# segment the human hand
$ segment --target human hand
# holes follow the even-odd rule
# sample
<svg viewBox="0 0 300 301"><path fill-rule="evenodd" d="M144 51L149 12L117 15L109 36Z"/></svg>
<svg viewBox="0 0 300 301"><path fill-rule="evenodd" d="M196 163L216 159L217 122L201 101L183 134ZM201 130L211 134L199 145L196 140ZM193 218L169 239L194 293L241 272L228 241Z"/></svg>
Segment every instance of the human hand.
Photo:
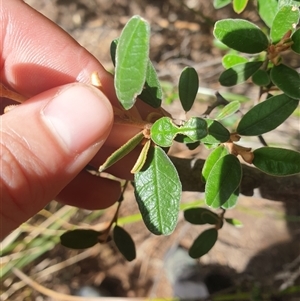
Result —
<svg viewBox="0 0 300 301"><path fill-rule="evenodd" d="M0 141L1 151L0 165L1 169L0 181L1 189L0 234L1 238L37 212L53 199L69 204L90 209L98 209L108 207L118 199L120 194L120 186L117 182L93 176L82 170L93 158L91 163L97 168L112 151L125 142L136 133L137 129L113 124L113 114L111 103L116 106L117 102L113 86L113 78L94 57L57 26L21 1L17 0L4 1L0 7L0 14L2 18L1 81L7 87L30 99L1 117ZM109 170L119 177L128 177L130 168L134 165L135 156L131 155ZM103 93L90 85L90 75L96 70L102 83ZM2 108L7 104L7 100L0 98ZM98 152L104 143L104 147Z"/></svg>

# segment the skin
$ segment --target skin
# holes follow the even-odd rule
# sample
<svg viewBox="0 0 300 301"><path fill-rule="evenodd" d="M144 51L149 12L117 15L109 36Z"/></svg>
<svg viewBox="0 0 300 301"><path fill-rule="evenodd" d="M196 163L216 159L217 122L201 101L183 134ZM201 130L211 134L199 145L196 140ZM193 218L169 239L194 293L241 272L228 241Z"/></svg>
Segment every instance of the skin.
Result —
<svg viewBox="0 0 300 301"><path fill-rule="evenodd" d="M82 169L89 163L97 169L111 153L139 131L137 127L115 123L111 105L118 106L113 84L113 78L95 58L60 28L20 0L2 1L0 6L1 30L1 82L7 87L25 96L28 100L8 113L1 116L0 141L0 197L0 234L2 239L11 231L36 213L54 198L60 202L89 209L99 209L108 207L118 200L120 193L120 186L118 182L93 176ZM54 131L45 120L44 115L53 114L60 116L60 102L56 102L55 109L49 109L49 103L59 95L66 95L61 91L68 91L69 98L80 94L84 100L82 104L74 101L74 107L70 107L69 127L73 130L76 139L67 148L60 138L62 133ZM139 153L135 151L107 170L118 177L131 179L130 171ZM94 70L98 72L102 85L102 93L94 87L87 86L90 82L90 76ZM147 115L150 109L143 105L132 110L132 116ZM7 99L0 99L2 109L7 103ZM98 113L99 118L91 118ZM87 126L93 121L93 126Z"/></svg>

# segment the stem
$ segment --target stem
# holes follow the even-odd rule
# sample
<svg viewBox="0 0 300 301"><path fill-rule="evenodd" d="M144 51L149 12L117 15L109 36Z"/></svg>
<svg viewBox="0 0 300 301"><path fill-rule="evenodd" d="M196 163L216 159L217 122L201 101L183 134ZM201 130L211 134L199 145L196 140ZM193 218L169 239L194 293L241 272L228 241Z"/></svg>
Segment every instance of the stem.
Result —
<svg viewBox="0 0 300 301"><path fill-rule="evenodd" d="M268 146L268 143L267 143L262 135L258 135L260 136L257 136L259 140L262 144L262 145L267 146Z"/></svg>
<svg viewBox="0 0 300 301"><path fill-rule="evenodd" d="M224 105L224 106L228 104L229 102L224 98L222 96L219 92L216 92L216 100L212 105L208 106L206 110L202 115L203 116L209 116L214 109L220 105Z"/></svg>
<svg viewBox="0 0 300 301"><path fill-rule="evenodd" d="M1 83L0 84L0 97L5 98L7 98L15 101L19 103L23 103L27 98L17 93L12 91L7 88Z"/></svg>
<svg viewBox="0 0 300 301"><path fill-rule="evenodd" d="M128 184L128 180L126 180L125 184L124 184L121 192L120 197L118 201L118 205L115 213L113 218L112 219L110 223L105 231L106 233L105 242L111 230L112 225L115 223L117 224L118 217L120 208L122 203L123 197L123 195L126 189Z"/></svg>
<svg viewBox="0 0 300 301"><path fill-rule="evenodd" d="M269 59L267 55L266 56L266 57L264 61L262 66L262 70L263 70L267 71L269 62ZM268 90L264 90L264 87L260 86L259 91L259 95L258 99L260 100L262 95L269 92L269 88ZM259 135L258 137L259 141L263 144L261 145L267 146L268 146L268 145L263 136L261 135Z"/></svg>

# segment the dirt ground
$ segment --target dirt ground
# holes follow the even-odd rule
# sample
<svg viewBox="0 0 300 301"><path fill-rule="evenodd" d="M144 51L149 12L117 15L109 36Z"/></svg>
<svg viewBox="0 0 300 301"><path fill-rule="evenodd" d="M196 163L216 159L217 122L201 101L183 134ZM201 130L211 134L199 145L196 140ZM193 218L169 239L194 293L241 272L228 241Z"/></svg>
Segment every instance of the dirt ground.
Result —
<svg viewBox="0 0 300 301"><path fill-rule="evenodd" d="M150 22L152 30L150 55L161 79L176 85L182 68L188 65L194 66L199 74L201 88L222 91L227 91L218 84L218 77L223 69L221 64L222 52L213 46L212 26L215 21L227 17L237 17L229 7L215 12L210 1L200 0L171 0L165 1L127 0L27 0L26 2L63 28L100 60L107 69L112 69L109 52L110 42L119 35L122 28L131 16L139 14ZM244 228L235 228L229 225L225 225L213 250L200 259L203 280L212 279L209 283L213 291L217 291L220 279L229 279L230 285L248 292L256 288L268 293L286 285L300 285L299 259L300 255L300 210L298 200L292 200L289 204L262 199L258 192L252 197L241 196L237 207L228 212L228 217L233 217L242 221ZM167 237L160 237L150 234L141 221L124 226L132 236L137 246L137 259L130 263L126 262L111 243L93 248L89 257L50 275L42 281L42 285L54 291L73 295L82 286L91 286L103 289L116 297L136 297L165 298L172 297L172 288L167 277L165 263L168 250L179 245L188 248L191 243L204 228L188 225L180 214L179 223L174 233ZM300 151L300 141L299 136L300 120L294 117L276 131L265 138L270 142L282 144ZM28 275L37 266L48 258L53 265L79 253L58 245L23 271ZM11 300L55 300L27 287L17 292ZM139 211L132 193L132 187L125 192L125 205L121 211L121 216L127 216ZM202 101L197 102L191 113L199 115L205 111L213 96L203 97ZM235 91L256 99L259 92L246 84L238 87ZM184 192L182 202L189 202L204 199L201 193ZM164 107L179 119L182 113L178 101ZM172 155L191 156L183 147L175 147L172 151ZM110 219L115 209L113 206L97 222L101 223ZM242 15L258 23L258 17L250 10ZM203 147L197 150L198 158L206 158L207 152ZM290 56L290 65L300 68L300 62ZM289 298L271 300L300 300L300 295ZM26 290L31 292L23 299Z"/></svg>

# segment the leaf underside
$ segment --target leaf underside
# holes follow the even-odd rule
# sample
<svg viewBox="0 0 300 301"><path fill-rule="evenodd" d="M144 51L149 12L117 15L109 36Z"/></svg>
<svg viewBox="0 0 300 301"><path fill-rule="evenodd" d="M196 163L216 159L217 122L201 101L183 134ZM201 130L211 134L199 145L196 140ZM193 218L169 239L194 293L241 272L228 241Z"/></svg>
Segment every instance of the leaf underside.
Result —
<svg viewBox="0 0 300 301"><path fill-rule="evenodd" d="M116 57L115 80L114 82L117 96L120 102L126 110L130 109L134 104L137 96L141 93L145 83L149 57L149 51L150 29L149 25L145 20L138 16L133 16L124 28L118 41L116 52Z"/></svg>

